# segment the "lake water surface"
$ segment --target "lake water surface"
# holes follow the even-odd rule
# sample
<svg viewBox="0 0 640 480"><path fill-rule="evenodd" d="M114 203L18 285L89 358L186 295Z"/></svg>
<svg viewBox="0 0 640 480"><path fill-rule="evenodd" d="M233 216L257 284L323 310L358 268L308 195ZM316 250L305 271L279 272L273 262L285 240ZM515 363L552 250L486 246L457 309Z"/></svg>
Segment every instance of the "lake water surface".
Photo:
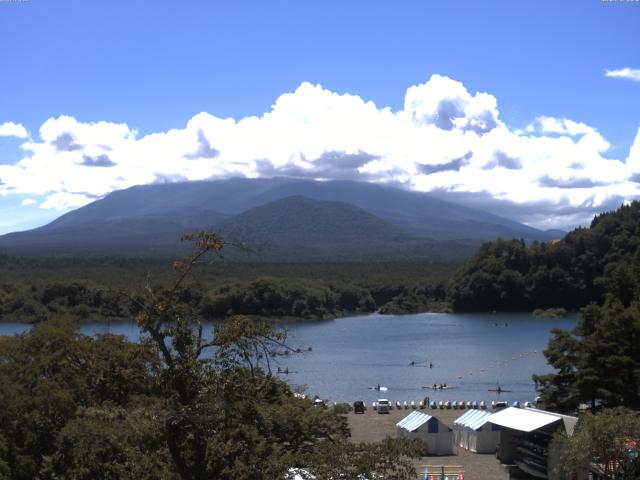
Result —
<svg viewBox="0 0 640 480"><path fill-rule="evenodd" d="M556 319L538 319L526 314L426 314L409 315L366 315L321 322L287 323L288 341L293 347L312 347L311 351L281 359L280 367L290 372L279 376L295 385L307 385L307 394L320 396L331 401L375 400L381 397L401 401L420 400L427 396L432 400L484 400L531 401L537 395L530 375L551 371L542 353L551 335L550 330L555 327L571 329L577 321L577 315ZM81 331L86 334L105 332L124 335L132 341L139 340L140 334L137 324L129 323L108 324L96 323L81 326ZM8 335L28 330L30 326L21 324L0 324L0 335ZM448 391L422 388L435 383L455 386ZM487 391L498 386L511 392L496 393ZM383 393L370 388L379 384L389 389Z"/></svg>

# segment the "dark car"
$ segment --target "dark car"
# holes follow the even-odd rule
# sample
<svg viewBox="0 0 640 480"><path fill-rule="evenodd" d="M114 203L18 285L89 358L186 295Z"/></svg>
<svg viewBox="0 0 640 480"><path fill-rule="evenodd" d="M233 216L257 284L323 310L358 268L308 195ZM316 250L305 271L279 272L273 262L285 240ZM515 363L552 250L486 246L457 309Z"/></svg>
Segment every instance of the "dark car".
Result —
<svg viewBox="0 0 640 480"><path fill-rule="evenodd" d="M497 411L502 410L509 407L509 406L508 402L504 401L499 401L495 403L495 410Z"/></svg>
<svg viewBox="0 0 640 480"><path fill-rule="evenodd" d="M354 411L354 413L365 413L365 406L363 401L355 401L353 405Z"/></svg>

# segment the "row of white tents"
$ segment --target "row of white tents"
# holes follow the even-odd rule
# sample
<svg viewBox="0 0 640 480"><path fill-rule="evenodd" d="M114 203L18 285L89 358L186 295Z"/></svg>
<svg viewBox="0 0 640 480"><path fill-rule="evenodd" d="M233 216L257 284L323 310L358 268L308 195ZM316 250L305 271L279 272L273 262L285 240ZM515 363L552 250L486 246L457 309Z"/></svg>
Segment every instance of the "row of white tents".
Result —
<svg viewBox="0 0 640 480"><path fill-rule="evenodd" d="M453 455L457 446L478 453L493 453L500 440L500 427L489 422L492 413L480 410L469 410L455 420L452 429L431 415L418 411L413 412L396 424L398 436L409 438L418 438L426 444L429 455Z"/></svg>

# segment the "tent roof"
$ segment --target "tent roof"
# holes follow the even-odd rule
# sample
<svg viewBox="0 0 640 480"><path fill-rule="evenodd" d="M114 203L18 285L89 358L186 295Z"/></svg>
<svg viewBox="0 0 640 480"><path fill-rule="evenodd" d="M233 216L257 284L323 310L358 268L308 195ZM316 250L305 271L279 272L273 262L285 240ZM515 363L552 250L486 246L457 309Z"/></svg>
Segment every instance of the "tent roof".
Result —
<svg viewBox="0 0 640 480"><path fill-rule="evenodd" d="M488 419L492 414L491 412L480 410L469 410L455 420L454 421L454 425L459 425L464 427L468 427L474 430L481 428L490 419Z"/></svg>
<svg viewBox="0 0 640 480"><path fill-rule="evenodd" d="M576 425L578 421L578 417L571 416L557 413L553 412L546 412L546 411L529 407L528 410L545 413L550 413L562 419L565 427L566 433L569 435L573 435Z"/></svg>
<svg viewBox="0 0 640 480"><path fill-rule="evenodd" d="M489 421L494 424L513 429L526 432L530 432L557 421L561 420L560 416L549 413L527 409L510 407L492 415Z"/></svg>
<svg viewBox="0 0 640 480"><path fill-rule="evenodd" d="M416 430L422 425L429 421L433 417L427 414L418 411L414 411L395 425L398 427L407 430L411 432Z"/></svg>

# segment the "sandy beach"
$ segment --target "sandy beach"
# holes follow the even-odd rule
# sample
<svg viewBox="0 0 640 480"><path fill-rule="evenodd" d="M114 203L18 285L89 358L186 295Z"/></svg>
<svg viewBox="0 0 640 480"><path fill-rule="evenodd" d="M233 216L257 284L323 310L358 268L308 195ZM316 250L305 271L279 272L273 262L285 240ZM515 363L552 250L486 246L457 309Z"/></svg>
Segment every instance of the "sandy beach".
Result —
<svg viewBox="0 0 640 480"><path fill-rule="evenodd" d="M456 455L442 456L428 456L416 459L414 463L418 473L424 472L424 465L454 465L461 466L464 470L466 480L508 480L508 475L493 454L476 454L458 447ZM352 412L347 415L352 435L351 440L355 442L373 442L381 440L388 436L396 437L396 423L413 411L409 410L392 410L387 414L379 414L369 406L364 414L356 414ZM449 427L453 427L453 421L465 412L464 410L436 410L426 409L422 411L437 418ZM418 478L422 478L421 474Z"/></svg>

